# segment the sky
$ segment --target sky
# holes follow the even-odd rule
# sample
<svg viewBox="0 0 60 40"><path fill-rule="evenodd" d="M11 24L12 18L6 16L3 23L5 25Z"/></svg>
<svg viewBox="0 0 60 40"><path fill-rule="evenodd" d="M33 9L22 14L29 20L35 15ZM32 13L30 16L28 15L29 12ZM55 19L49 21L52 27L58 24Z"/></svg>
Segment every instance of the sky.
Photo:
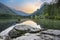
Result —
<svg viewBox="0 0 60 40"><path fill-rule="evenodd" d="M16 9L16 10L25 12L30 14L31 13L32 13L41 7L41 5L45 2L49 3L53 0L0 0L0 2L6 5L11 8Z"/></svg>

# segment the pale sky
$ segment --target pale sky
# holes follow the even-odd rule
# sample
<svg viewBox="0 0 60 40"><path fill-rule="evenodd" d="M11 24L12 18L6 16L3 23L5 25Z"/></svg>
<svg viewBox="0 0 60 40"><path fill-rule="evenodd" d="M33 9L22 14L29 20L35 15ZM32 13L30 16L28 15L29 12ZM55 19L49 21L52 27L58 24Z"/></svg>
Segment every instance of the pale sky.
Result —
<svg viewBox="0 0 60 40"><path fill-rule="evenodd" d="M1 2L10 7L11 8L21 11L28 13L32 13L38 9L39 9L43 2L47 2L50 3L52 1L50 0L0 0L0 2Z"/></svg>

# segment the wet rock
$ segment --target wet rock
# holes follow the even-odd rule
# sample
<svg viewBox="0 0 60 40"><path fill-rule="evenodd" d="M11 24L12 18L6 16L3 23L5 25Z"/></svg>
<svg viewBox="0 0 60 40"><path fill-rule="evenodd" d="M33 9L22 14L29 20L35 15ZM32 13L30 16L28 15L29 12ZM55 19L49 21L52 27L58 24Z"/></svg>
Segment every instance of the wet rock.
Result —
<svg viewBox="0 0 60 40"><path fill-rule="evenodd" d="M3 35L5 36L1 35L0 36L0 40L11 40L11 38L7 35Z"/></svg>
<svg viewBox="0 0 60 40"><path fill-rule="evenodd" d="M54 38L54 36L43 34L41 34L41 38L45 40L53 40Z"/></svg>
<svg viewBox="0 0 60 40"><path fill-rule="evenodd" d="M37 32L41 30L38 28L33 27L28 25L19 25L15 26L16 31L17 30L21 30L29 32Z"/></svg>
<svg viewBox="0 0 60 40"><path fill-rule="evenodd" d="M43 31L40 33L46 34L58 36L60 36L60 30L59 30L47 29L49 30Z"/></svg>
<svg viewBox="0 0 60 40"><path fill-rule="evenodd" d="M4 40L2 39L0 39L0 40Z"/></svg>
<svg viewBox="0 0 60 40"><path fill-rule="evenodd" d="M59 31L57 30L48 29L48 30L42 31L42 32L37 32L37 33L29 33L29 32L25 32L26 30L25 31L23 30L22 32L20 29L19 30L17 30L14 28L13 30L10 31L9 36L0 37L1 40L60 40L60 37L58 36L59 35ZM10 37L14 37L14 38L10 38ZM3 39L5 37L5 39ZM57 33L57 35L56 34ZM54 34L52 35L52 34ZM56 32L57 31L57 32ZM55 32L56 32L56 33ZM57 32L58 32L58 33ZM21 35L22 34L22 35Z"/></svg>
<svg viewBox="0 0 60 40"><path fill-rule="evenodd" d="M59 30L47 29L49 30L42 31L41 34L41 38L43 38L45 40L60 40L60 30Z"/></svg>
<svg viewBox="0 0 60 40"><path fill-rule="evenodd" d="M14 29L12 30L7 34L12 38L15 38L19 36L21 35L17 35L20 33L18 32Z"/></svg>
<svg viewBox="0 0 60 40"><path fill-rule="evenodd" d="M33 34L29 33L26 33L26 34L20 37L18 37L15 39L12 40L43 40L39 37L41 36L36 36L41 34L37 33Z"/></svg>

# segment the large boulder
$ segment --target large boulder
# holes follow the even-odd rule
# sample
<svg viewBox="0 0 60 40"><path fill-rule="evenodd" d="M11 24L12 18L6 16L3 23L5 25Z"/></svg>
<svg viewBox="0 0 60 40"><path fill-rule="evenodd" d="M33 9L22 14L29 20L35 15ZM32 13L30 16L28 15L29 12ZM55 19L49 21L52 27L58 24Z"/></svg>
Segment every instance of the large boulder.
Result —
<svg viewBox="0 0 60 40"><path fill-rule="evenodd" d="M16 30L20 30L30 32L35 32L40 31L40 28L36 28L28 25L19 25L15 26L15 28Z"/></svg>

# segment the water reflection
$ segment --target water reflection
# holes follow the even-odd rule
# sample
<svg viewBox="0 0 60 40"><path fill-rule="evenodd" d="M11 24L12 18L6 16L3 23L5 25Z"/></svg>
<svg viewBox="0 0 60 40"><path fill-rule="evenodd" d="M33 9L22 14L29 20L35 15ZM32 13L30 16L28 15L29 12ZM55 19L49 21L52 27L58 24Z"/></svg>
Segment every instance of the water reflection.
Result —
<svg viewBox="0 0 60 40"><path fill-rule="evenodd" d="M22 24L31 26L35 28L40 28L41 30L41 26L40 25L36 25L38 24L32 20L26 20L28 21L24 21L24 22L20 24Z"/></svg>

